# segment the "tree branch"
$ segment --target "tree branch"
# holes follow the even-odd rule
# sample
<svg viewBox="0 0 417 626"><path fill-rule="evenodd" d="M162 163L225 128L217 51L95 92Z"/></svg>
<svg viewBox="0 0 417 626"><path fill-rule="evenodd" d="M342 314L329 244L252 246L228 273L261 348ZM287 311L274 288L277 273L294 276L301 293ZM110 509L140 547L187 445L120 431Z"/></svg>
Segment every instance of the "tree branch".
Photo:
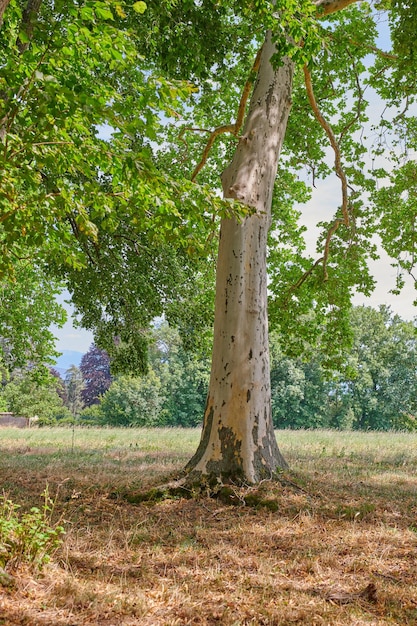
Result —
<svg viewBox="0 0 417 626"><path fill-rule="evenodd" d="M263 45L258 51L249 76L244 87L239 104L236 122L232 124L223 125L218 127L212 131L208 140L200 161L195 168L191 177L191 181L194 182L197 176L206 163L210 151L217 137L221 134L230 133L236 137L243 123L246 105L252 88L254 75L258 71L260 63L262 49Z"/></svg>
<svg viewBox="0 0 417 626"><path fill-rule="evenodd" d="M329 139L335 155L335 168L336 174L341 181L342 193L342 210L343 218L337 218L330 227L327 234L326 239L323 260L323 267L324 279L328 280L327 267L327 262L330 250L330 242L331 238L341 224L349 226L350 222L348 196L348 185L346 176L341 164L341 156L339 144L331 127L322 114L317 104L314 93L311 78L311 74L305 64L304 69L305 84L309 101L315 116L317 120L324 130Z"/></svg>
<svg viewBox="0 0 417 626"><path fill-rule="evenodd" d="M348 195L348 186L346 176L341 164L341 155L339 145L331 127L322 114L317 104L314 93L311 79L311 75L306 65L303 68L304 71L305 83L309 101L314 113L315 117L326 133L335 154L335 170L337 175L341 181L342 191L342 211L345 225L349 226Z"/></svg>

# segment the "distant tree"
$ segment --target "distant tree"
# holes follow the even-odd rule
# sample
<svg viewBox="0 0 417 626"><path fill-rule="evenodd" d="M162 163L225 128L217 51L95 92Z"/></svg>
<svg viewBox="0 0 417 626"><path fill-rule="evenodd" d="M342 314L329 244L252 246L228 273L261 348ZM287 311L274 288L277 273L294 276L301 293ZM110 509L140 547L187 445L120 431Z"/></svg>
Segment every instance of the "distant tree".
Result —
<svg viewBox="0 0 417 626"><path fill-rule="evenodd" d="M279 338L276 333L271 333L271 390L273 423L276 428L313 428L324 427L328 425L329 386L318 358L304 362L298 358L291 358L284 356L279 346Z"/></svg>
<svg viewBox="0 0 417 626"><path fill-rule="evenodd" d="M357 307L353 309L351 318L354 331L354 344L349 357L351 366L356 374L350 378L344 378L340 381L338 390L339 410L335 415L335 419L346 414L350 410L353 428L362 430L373 429L385 430L399 428L417 428L417 420L412 418L417 412L417 340L415 323L403 321L398 315L394 315L387 306L382 306L377 310L367 307Z"/></svg>
<svg viewBox="0 0 417 626"><path fill-rule="evenodd" d="M64 379L63 380L59 371L54 368L49 368L49 372L52 377L56 387L56 390L60 398L63 400L65 405L67 401L67 392Z"/></svg>
<svg viewBox="0 0 417 626"><path fill-rule="evenodd" d="M65 379L65 383L67 395L67 400L66 404L72 415L74 417L78 416L83 408L84 405L82 397L82 392L84 388L84 383L81 370L73 364L66 373Z"/></svg>
<svg viewBox="0 0 417 626"><path fill-rule="evenodd" d="M156 327L153 332L154 342L149 353L150 362L161 383L161 392L163 399L162 411L168 424L188 427L200 424L207 396L210 363L208 358L203 355L194 353L191 349L185 349L178 331L164 322Z"/></svg>
<svg viewBox="0 0 417 626"><path fill-rule="evenodd" d="M84 383L84 388L81 393L83 402L85 407L100 403L100 398L109 388L112 381L112 377L110 371L110 360L106 351L100 349L93 343L86 354L82 356L80 367Z"/></svg>
<svg viewBox="0 0 417 626"><path fill-rule="evenodd" d="M161 425L161 418L162 398L160 394L160 381L151 368L147 375L140 378L128 376L121 376L114 381L107 392L105 393L99 406L99 419L104 424L119 426L154 426ZM98 415L94 414L95 420Z"/></svg>
<svg viewBox="0 0 417 626"><path fill-rule="evenodd" d="M2 392L2 402L0 404L6 405L6 409L18 415L26 417L38 416L41 424L49 424L59 420L70 416L69 410L65 407L62 400L57 393L55 381L51 377L48 382L44 381L40 385L31 372L25 372L23 373L15 374L11 381L5 386Z"/></svg>

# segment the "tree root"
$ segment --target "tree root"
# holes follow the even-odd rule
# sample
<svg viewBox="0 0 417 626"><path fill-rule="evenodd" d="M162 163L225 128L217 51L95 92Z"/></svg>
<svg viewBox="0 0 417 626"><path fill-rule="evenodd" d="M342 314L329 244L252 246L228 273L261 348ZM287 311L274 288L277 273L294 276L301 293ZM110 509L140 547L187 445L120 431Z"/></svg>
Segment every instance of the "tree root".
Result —
<svg viewBox="0 0 417 626"><path fill-rule="evenodd" d="M217 476L203 476L192 471L190 474L182 476L144 491L126 492L118 495L131 504L154 504L166 500L211 498L216 499L227 505L252 507L257 508L262 507L276 512L280 507L278 498L272 487L279 485L285 488L298 491L310 495L299 485L280 473L255 485L233 483L232 481L224 482Z"/></svg>

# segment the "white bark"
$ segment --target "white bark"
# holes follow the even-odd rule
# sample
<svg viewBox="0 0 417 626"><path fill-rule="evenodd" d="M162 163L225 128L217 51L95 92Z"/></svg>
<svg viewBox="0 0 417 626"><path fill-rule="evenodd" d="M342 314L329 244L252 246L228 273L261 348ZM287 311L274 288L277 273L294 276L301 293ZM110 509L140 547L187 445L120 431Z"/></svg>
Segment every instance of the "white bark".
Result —
<svg viewBox="0 0 417 626"><path fill-rule="evenodd" d="M254 213L240 222L230 218L222 221L217 271L214 340L211 378L202 436L199 448L187 467L197 473L237 481L254 483L273 474L277 468L285 466L285 462L279 451L273 430L271 414L267 305L266 249L273 189L279 155L285 134L291 103L293 65L291 61L284 59L284 64L275 71L270 62L275 48L269 33L263 48L261 62L244 129L232 162L222 175L224 197L235 198L254 209Z"/></svg>

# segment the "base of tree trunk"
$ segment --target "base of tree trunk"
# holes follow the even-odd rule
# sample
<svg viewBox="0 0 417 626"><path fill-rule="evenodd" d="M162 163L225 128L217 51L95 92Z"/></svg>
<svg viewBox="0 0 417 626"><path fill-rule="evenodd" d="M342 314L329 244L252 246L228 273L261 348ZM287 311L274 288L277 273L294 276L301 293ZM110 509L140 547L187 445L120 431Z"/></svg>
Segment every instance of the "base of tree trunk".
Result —
<svg viewBox="0 0 417 626"><path fill-rule="evenodd" d="M256 485L224 483L216 477L203 476L191 473L145 491L124 493L121 497L132 504L155 503L169 499L176 499L183 498L188 499L205 497L218 500L227 505L259 507L263 507L273 511L279 510L279 504L276 491L277 486L305 493L307 492L282 472L277 472L275 476Z"/></svg>

